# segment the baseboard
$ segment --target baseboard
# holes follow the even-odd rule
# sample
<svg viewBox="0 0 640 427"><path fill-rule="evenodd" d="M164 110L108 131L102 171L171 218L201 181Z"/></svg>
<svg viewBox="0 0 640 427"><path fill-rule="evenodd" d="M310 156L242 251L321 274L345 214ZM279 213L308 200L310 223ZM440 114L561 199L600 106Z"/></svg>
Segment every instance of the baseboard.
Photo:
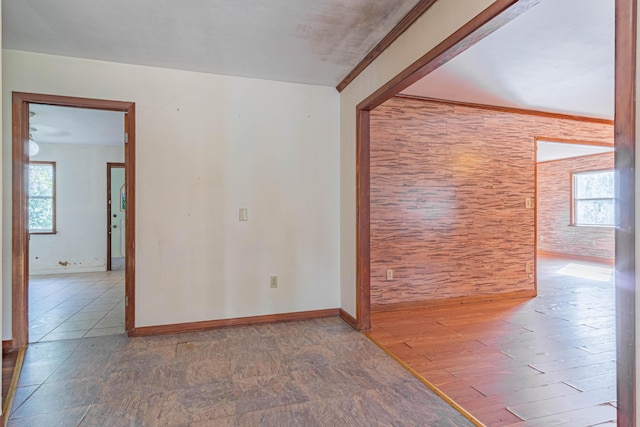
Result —
<svg viewBox="0 0 640 427"><path fill-rule="evenodd" d="M232 326L242 326L292 321L297 321L329 317L339 317L340 311L337 307L333 309L329 309L299 312L277 314L237 318L204 321L153 326L138 327L130 331L129 335L136 337L180 333L196 332Z"/></svg>
<svg viewBox="0 0 640 427"><path fill-rule="evenodd" d="M11 339L9 340L3 340L2 343L2 350L3 352L12 350L14 349L13 344L13 340Z"/></svg>
<svg viewBox="0 0 640 427"><path fill-rule="evenodd" d="M29 273L30 276L46 275L67 274L81 273L106 272L106 266L102 265L103 266L79 267L64 267L48 269L34 270L30 270Z"/></svg>
<svg viewBox="0 0 640 427"><path fill-rule="evenodd" d="M371 312L377 312L394 311L418 308L423 308L474 303L506 300L511 299L520 299L531 298L537 296L537 290L525 290L506 293L468 296L440 299L415 301L384 304L371 304Z"/></svg>
<svg viewBox="0 0 640 427"><path fill-rule="evenodd" d="M352 316L344 310L341 308L339 311L339 317L348 324L355 329L359 329L357 327L357 320Z"/></svg>
<svg viewBox="0 0 640 427"><path fill-rule="evenodd" d="M606 264L606 265L615 266L615 258L609 258L590 256L560 253L544 251L538 251L537 254L539 257L567 259L581 261L597 263Z"/></svg>

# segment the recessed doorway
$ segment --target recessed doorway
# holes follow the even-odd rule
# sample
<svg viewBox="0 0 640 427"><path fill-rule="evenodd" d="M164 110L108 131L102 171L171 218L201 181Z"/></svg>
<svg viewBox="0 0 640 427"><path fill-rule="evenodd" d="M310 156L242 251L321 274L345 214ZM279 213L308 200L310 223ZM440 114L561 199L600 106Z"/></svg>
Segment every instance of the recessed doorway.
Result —
<svg viewBox="0 0 640 427"><path fill-rule="evenodd" d="M82 285L69 288L86 292L78 301L70 301L71 294L65 291L56 298L69 307L88 306L93 303L92 309L105 309L113 304L109 311L119 304L124 311L124 326L121 330L130 332L134 327L135 279L134 270L135 168L135 107L134 103L13 92L13 196L12 311L12 348L21 347L30 341L29 275L41 267L41 272L50 273L47 269L58 269L71 279ZM33 132L30 128L30 111L52 106L120 113L120 123L117 130L124 144L118 149L121 153L121 161L126 166L124 190L127 198L127 214L124 224L126 230L125 245L127 255L124 271L119 273L123 278L111 277L106 270L106 255L93 257L83 261L62 257L53 264L46 257L30 260L29 204L29 168L30 162L29 147ZM56 230L49 236L66 237L80 226L78 220L73 221L73 215L85 209L72 203L68 205L70 222L61 229L61 181L56 187ZM106 185L105 164L99 168L103 183L99 189L91 190L91 198L95 198L101 210L98 235L86 236L99 240L102 252L106 249L104 226L107 213L105 193ZM103 328L113 328L114 319L105 315L100 319L89 319L88 310L83 313L73 313L67 321L78 322L62 329L74 328L81 323L94 320L97 326L100 321ZM122 284L124 295L117 296L118 281ZM77 176L75 184L92 180ZM110 300L97 301L98 293ZM55 171L60 179L60 163ZM92 155L88 159L96 160L100 156ZM79 271L65 271L64 268L74 268ZM71 180L66 186L73 186L75 181ZM30 272L30 264L34 264L34 270ZM40 123L40 128L45 129L45 123ZM38 249L42 254L47 251Z"/></svg>

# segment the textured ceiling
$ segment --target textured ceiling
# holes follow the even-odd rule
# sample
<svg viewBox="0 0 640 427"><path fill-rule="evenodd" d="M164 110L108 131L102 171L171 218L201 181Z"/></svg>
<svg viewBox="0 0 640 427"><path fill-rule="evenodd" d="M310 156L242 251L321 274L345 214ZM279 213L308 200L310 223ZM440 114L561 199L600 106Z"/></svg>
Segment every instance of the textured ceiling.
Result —
<svg viewBox="0 0 640 427"><path fill-rule="evenodd" d="M3 48L142 65L291 82L336 86L395 25L411 10L418 0L192 0L185 2L169 0L2 0Z"/></svg>

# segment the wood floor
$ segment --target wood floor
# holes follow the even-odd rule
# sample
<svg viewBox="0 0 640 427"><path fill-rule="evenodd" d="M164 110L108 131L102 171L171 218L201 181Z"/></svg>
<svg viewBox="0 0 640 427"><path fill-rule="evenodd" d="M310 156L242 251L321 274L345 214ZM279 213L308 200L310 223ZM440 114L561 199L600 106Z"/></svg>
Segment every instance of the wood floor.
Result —
<svg viewBox="0 0 640 427"><path fill-rule="evenodd" d="M9 426L256 426L358 426L387 425L448 427L455 426L472 426L470 422L365 337L336 317L305 321L229 328L197 333L134 338L118 335L36 343L28 346L18 387L9 416Z"/></svg>
<svg viewBox="0 0 640 427"><path fill-rule="evenodd" d="M516 300L377 313L372 316L373 327L369 336L406 363L477 418L488 426L570 426L615 425L616 413L615 314L614 289L611 266L568 260L538 258L538 297L530 300Z"/></svg>

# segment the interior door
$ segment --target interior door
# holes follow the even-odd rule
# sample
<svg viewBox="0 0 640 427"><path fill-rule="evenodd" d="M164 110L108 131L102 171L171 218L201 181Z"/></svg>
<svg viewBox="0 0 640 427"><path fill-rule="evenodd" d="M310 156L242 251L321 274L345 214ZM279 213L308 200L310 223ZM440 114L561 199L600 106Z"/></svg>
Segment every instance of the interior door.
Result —
<svg viewBox="0 0 640 427"><path fill-rule="evenodd" d="M126 195L125 186L125 165L121 163L110 163L108 166L108 215L107 270L125 270L125 244L126 240L125 235Z"/></svg>

